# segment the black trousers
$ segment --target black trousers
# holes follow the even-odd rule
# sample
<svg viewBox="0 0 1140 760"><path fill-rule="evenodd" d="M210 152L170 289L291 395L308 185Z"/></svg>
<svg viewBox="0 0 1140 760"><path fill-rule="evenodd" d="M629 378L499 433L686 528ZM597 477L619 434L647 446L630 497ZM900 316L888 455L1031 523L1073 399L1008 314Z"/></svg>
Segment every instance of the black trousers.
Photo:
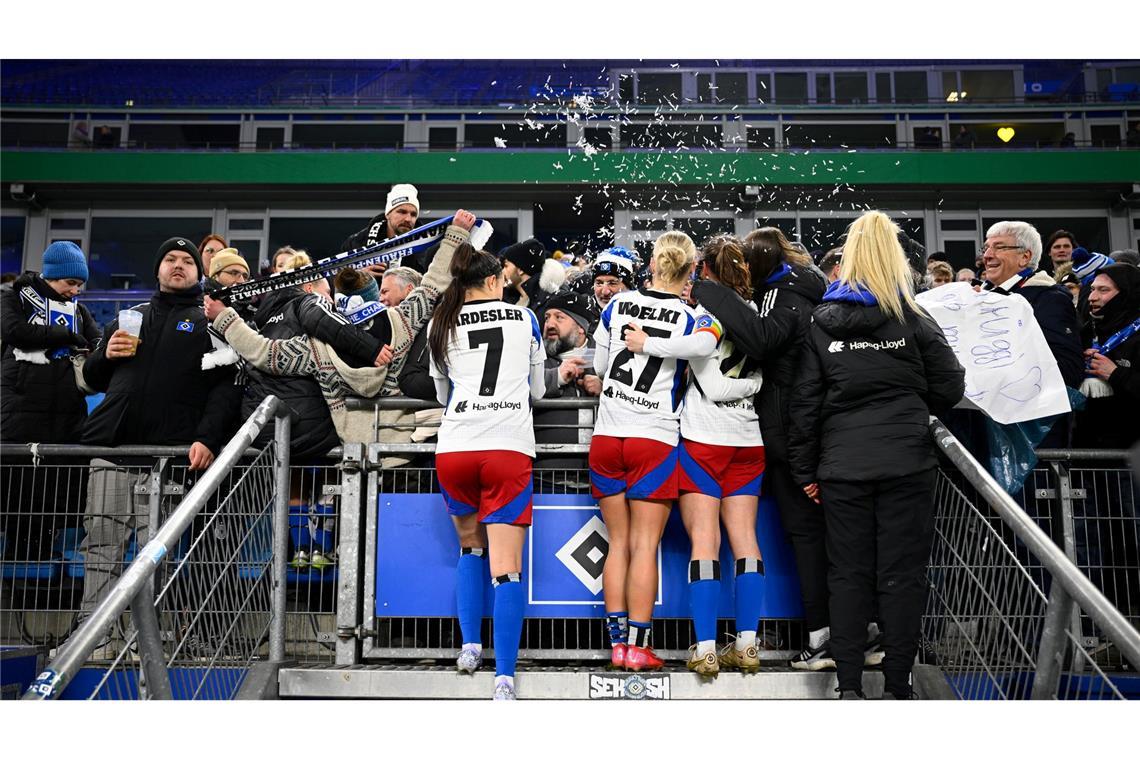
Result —
<svg viewBox="0 0 1140 760"><path fill-rule="evenodd" d="M809 632L829 626L828 559L825 535L825 521L823 508L809 499L793 479L789 465L785 462L769 459L766 464L763 485L765 494L773 497L778 505L784 530L793 547L800 583L806 624Z"/></svg>
<svg viewBox="0 0 1140 760"><path fill-rule="evenodd" d="M829 579L831 624L831 651L837 665L840 690L862 690L862 674L867 625L877 602L885 656L883 666L886 689L898 696L910 695L910 676L927 590L926 571L930 553L933 528L933 493L935 470L931 469L897 478L875 482L823 481L820 486L826 521L827 549L830 560Z"/></svg>

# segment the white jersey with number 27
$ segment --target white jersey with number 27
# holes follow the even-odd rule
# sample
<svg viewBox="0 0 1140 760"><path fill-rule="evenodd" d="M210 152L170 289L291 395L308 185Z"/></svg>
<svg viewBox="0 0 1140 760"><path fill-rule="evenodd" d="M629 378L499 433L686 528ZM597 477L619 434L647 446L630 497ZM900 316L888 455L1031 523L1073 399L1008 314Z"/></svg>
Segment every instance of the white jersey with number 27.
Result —
<svg viewBox="0 0 1140 760"><path fill-rule="evenodd" d="M614 297L603 312L595 337L596 346L595 367L604 381L594 433L598 435L647 438L674 445L679 442L679 416L684 392L686 360L714 354L723 329L711 315L700 315L676 295L645 289L620 293ZM665 358L629 351L625 345L625 333L630 322L637 323L650 337L667 338L695 335L694 351L686 356Z"/></svg>
<svg viewBox="0 0 1140 760"><path fill-rule="evenodd" d="M437 453L500 450L516 451L534 457L535 442L530 399L542 397L545 354L537 319L531 310L496 300L467 302L461 309L455 334L447 349L444 373L438 369L435 355L430 357L430 373L440 387L442 381L448 382L446 404L438 435Z"/></svg>

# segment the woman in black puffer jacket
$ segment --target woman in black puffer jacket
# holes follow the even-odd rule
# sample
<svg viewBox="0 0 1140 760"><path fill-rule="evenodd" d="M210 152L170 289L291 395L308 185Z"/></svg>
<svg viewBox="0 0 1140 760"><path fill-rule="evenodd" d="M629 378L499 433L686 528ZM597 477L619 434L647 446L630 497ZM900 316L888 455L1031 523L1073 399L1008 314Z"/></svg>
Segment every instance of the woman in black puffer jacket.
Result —
<svg viewBox="0 0 1140 760"><path fill-rule="evenodd" d="M883 635L885 689L896 698L911 697L910 674L926 590L925 572L931 546L936 455L927 420L957 403L964 393L964 373L937 324L913 301L911 272L897 239L898 227L883 213L871 210L853 224L844 248L839 280L832 284L815 310L791 404L790 459L793 474L808 496L821 502L826 520L831 622L831 652L837 664L839 688L844 698L862 697L861 681L867 625L876 596Z"/></svg>

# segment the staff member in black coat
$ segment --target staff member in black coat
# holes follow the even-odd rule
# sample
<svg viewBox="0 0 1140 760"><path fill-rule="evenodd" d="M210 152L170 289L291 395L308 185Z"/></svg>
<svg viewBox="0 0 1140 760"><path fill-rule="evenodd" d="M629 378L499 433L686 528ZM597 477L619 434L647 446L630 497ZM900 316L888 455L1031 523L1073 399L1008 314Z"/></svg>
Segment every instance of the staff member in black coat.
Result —
<svg viewBox="0 0 1140 760"><path fill-rule="evenodd" d="M237 426L240 389L234 385L235 367L229 363L205 369L215 346L208 333L209 322L202 310L201 265L197 248L186 238L173 237L160 246L154 271L160 287L148 303L133 308L144 315L137 344L126 331L119 329L118 319L106 328L102 342L84 365L84 379L90 387L107 395L87 420L81 443L100 446L139 445L189 445L189 470L207 469ZM136 467L150 462L118 458L92 460L84 525L88 531L82 546L85 568L82 614L89 614L121 572L123 554L134 527L139 548L148 540L149 518L146 495L135 494L135 487L148 476Z"/></svg>
<svg viewBox="0 0 1140 760"><path fill-rule="evenodd" d="M790 264L785 253L792 248L777 228L761 228L750 233L744 240L744 253L753 287L753 299L758 311L753 311L734 291L705 279L694 284L691 296L722 322L738 349L760 361L764 382L756 403L766 456L763 493L774 498L779 506L783 527L794 549L808 634L807 646L789 663L794 669L819 670L835 666L827 645L829 633L828 568L823 513L808 498L793 477L788 460L787 431L790 426L789 402L796 377L801 346L808 331L812 311L820 302L826 285L813 270Z"/></svg>
<svg viewBox="0 0 1140 760"><path fill-rule="evenodd" d="M791 405L790 459L793 473L807 495L822 502L827 527L832 655L836 661L841 698L861 698L866 630L876 592L883 635L885 689L896 698L911 697L910 677L926 590L925 572L932 540L933 493L936 458L927 418L953 406L964 394L964 373L938 325L913 302L913 278L897 238L898 227L883 213L871 210L853 223L844 250L839 279L830 286L815 311Z"/></svg>
<svg viewBox="0 0 1140 760"><path fill-rule="evenodd" d="M0 441L19 443L76 443L87 415L85 394L77 385L72 359L98 341L99 329L86 307L73 301L89 275L83 252L72 242L62 241L51 244L44 252L42 274L26 272L0 293L0 342L3 346L0 362ZM0 468L0 499L4 506L3 532L8 538L8 558L19 561L50 559L55 529L62 527L56 515L76 512L81 502L85 472L77 468L33 468L21 475L15 468Z"/></svg>
<svg viewBox="0 0 1140 760"><path fill-rule="evenodd" d="M1088 366L1081 389L1089 399L1086 409L1078 415L1075 438L1078 448L1128 449L1140 439L1140 268L1122 263L1109 265L1099 271L1092 283L1089 296L1090 318L1089 341L1084 352Z"/></svg>

